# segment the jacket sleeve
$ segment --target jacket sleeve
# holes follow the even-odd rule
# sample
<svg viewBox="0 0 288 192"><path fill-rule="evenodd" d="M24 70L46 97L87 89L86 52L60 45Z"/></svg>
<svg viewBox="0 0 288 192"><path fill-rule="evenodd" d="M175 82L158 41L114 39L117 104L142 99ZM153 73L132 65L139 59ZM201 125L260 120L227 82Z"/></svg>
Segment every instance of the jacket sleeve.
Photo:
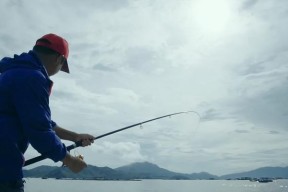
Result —
<svg viewBox="0 0 288 192"><path fill-rule="evenodd" d="M51 120L51 126L53 130L54 130L57 125L57 123Z"/></svg>
<svg viewBox="0 0 288 192"><path fill-rule="evenodd" d="M28 139L31 145L40 153L56 162L63 159L67 153L65 145L61 141L60 139L53 130L52 127L55 123L51 119L51 115L49 105L49 88L47 79L39 72L31 70L30 74L26 75L22 78L15 78L13 85L13 90L12 95L16 110L19 116L23 129L24 134Z"/></svg>

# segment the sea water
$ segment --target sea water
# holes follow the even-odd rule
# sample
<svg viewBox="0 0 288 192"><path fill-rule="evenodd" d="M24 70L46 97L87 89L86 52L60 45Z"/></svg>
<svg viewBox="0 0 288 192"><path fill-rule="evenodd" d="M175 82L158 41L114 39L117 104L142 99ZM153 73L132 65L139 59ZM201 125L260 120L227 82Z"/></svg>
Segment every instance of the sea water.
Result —
<svg viewBox="0 0 288 192"><path fill-rule="evenodd" d="M25 188L25 192L288 192L288 180L275 180L269 183L261 183L248 181L238 180L151 180L129 181L110 181L88 180L68 180L46 179L38 179L26 178Z"/></svg>

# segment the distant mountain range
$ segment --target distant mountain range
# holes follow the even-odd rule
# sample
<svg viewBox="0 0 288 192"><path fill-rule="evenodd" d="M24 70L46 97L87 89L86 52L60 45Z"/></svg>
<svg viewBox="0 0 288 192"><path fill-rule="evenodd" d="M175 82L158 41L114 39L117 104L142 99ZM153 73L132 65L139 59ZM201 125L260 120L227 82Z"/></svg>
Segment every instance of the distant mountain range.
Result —
<svg viewBox="0 0 288 192"><path fill-rule="evenodd" d="M263 177L270 178L283 178L287 179L288 177L288 167L262 167L264 168L259 168L251 171L239 173L225 175L220 177L220 179L232 179L248 177L255 178L259 178Z"/></svg>
<svg viewBox="0 0 288 192"><path fill-rule="evenodd" d="M139 163L135 163L114 169L107 167L99 167L90 165L84 170L77 174L71 172L68 168L64 167L41 166L28 170L24 170L24 177L41 178L71 179L86 179L109 180L122 180L145 179L162 179L185 180L192 180L201 179L205 180L212 179L227 179L248 178L260 178L264 177L273 178L288 178L288 167L266 167L257 169L247 172L238 173L220 176L213 175L206 172L186 174L182 173L173 172L166 169L161 168L154 164L147 162L143 162Z"/></svg>

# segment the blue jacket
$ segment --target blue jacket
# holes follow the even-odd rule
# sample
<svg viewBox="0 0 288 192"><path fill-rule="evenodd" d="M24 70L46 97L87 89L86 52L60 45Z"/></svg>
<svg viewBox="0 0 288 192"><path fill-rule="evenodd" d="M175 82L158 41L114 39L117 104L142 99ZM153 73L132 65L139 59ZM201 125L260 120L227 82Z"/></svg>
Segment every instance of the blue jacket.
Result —
<svg viewBox="0 0 288 192"><path fill-rule="evenodd" d="M25 161L23 155L27 148L29 143L40 153L53 160L56 162L63 159L66 154L66 148L65 146L56 135L52 128L56 125L51 119L51 115L49 105L49 96L53 83L50 79L44 67L32 50L28 53L23 53L20 55L14 55L14 58L5 57L0 62L0 148L0 181L7 181L19 179L23 177L22 169L24 161Z"/></svg>

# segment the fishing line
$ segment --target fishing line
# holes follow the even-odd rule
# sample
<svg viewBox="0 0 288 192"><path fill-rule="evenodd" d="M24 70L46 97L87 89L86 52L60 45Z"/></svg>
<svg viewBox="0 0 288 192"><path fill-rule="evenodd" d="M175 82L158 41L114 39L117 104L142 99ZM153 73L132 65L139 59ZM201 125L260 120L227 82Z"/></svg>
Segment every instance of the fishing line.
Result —
<svg viewBox="0 0 288 192"><path fill-rule="evenodd" d="M140 127L144 124L149 122L164 118L169 117L171 117L175 115L185 114L192 113L196 114L199 118L200 120L201 118L201 116L195 111L186 111L182 112L179 112L166 115L158 117L151 119L138 123L127 126L110 132L104 134L96 137L95 136L94 140L101 139L99 138L105 137L109 135L111 135L115 133L123 131L127 129L134 128L132 127L140 126ZM47 158L44 154L39 156L38 156L34 158L30 159L26 161L25 162L23 167L30 165L43 160ZM78 147L82 146L82 141L78 141L71 145L65 148L69 151Z"/></svg>

